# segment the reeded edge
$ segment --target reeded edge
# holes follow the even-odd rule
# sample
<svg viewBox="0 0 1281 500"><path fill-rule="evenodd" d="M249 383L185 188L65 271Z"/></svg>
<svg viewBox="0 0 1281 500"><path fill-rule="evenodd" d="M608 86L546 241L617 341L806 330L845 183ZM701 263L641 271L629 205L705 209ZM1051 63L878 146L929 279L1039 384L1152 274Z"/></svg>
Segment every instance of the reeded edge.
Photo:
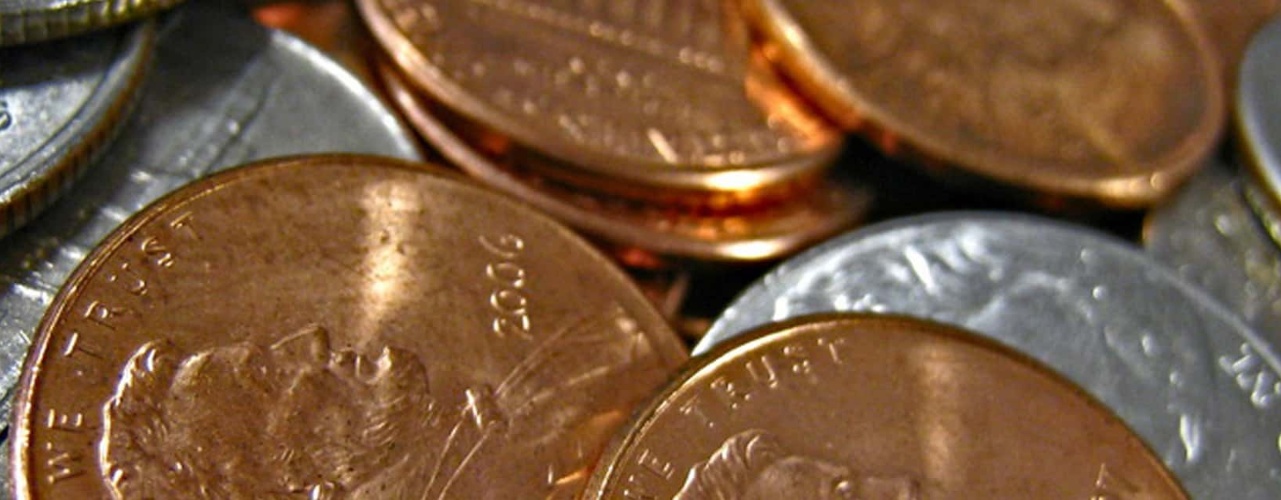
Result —
<svg viewBox="0 0 1281 500"><path fill-rule="evenodd" d="M697 232L681 233L669 227L646 227L577 206L573 202L540 189L486 156L439 121L411 90L400 84L390 68L380 66L378 71L391 99L410 123L428 143L432 144L443 157L490 187L521 199L567 224L611 242L645 249L661 254L718 262L744 262L770 260L793 252L856 224L861 219L869 204L869 194L834 174L828 176L828 185L819 185L817 192L793 201L798 204L822 203L825 198L838 200L842 208L822 223L800 227L778 228L789 231L782 234L751 236L734 240L716 240ZM578 195L591 198L592 194L584 192Z"/></svg>
<svg viewBox="0 0 1281 500"><path fill-rule="evenodd" d="M1116 425L1127 430L1129 434L1146 453L1168 483L1174 485L1184 498L1190 498L1183 486L1148 443L1112 410L1069 379L1044 363L998 341L962 328L926 319L905 315L843 312L805 315L756 327L724 341L708 351L694 355L664 389L635 411L627 423L616 433L589 479L581 499L603 499L605 486L616 482L620 459L652 429L660 412L670 407L670 399L687 389L689 383L734 361L740 356L776 342L778 338L802 335L813 329L841 328L845 331L873 328L888 329L903 325L925 335L977 346L1044 375L1063 389L1080 398Z"/></svg>
<svg viewBox="0 0 1281 500"><path fill-rule="evenodd" d="M76 0L68 2L52 2L54 6L39 6L37 2L24 2L20 0L7 0L0 3L0 46L19 45L69 37L122 24L147 17L176 5L184 0Z"/></svg>
<svg viewBox="0 0 1281 500"><path fill-rule="evenodd" d="M751 26L763 34L776 57L775 61L800 89L831 118L853 132L863 136L889 154L927 165L926 171L946 179L952 174L961 174L965 181L977 180L1028 189L1052 199L1051 205L1086 202L1100 204L1107 208L1128 209L1146 208L1167 197L1200 168L1203 160L1216 147L1226 120L1226 106L1221 73L1213 47L1203 29L1189 18L1189 14L1175 4L1176 0L1159 0L1195 47L1195 57L1203 75L1207 112L1196 128L1176 147L1157 159L1142 163L1147 173L1107 178L1063 177L1073 170L1053 167L1050 174L1038 174L1046 166L1062 165L1058 162L1012 160L1007 156L953 148L923 127L914 126L911 117L900 117L877 105L873 100L844 87L842 74L822 56L805 35L804 31L778 0L743 0L743 10ZM948 172L940 167L955 167L961 172Z"/></svg>
<svg viewBox="0 0 1281 500"><path fill-rule="evenodd" d="M32 219L64 193L81 177L114 139L139 97L139 91L154 55L157 32L155 21L147 20L121 37L118 55L92 96L70 121L45 141L43 148L24 159L28 166L6 174L3 182L12 183L13 188L0 194L0 238L13 231ZM108 91L118 87L118 92Z"/></svg>
<svg viewBox="0 0 1281 500"><path fill-rule="evenodd" d="M1275 243L1281 246L1281 144L1272 144L1265 123L1268 116L1281 112L1277 109L1261 109L1250 103L1263 95L1275 94L1278 89L1250 75L1275 73L1281 81L1281 70L1275 66L1281 59L1281 18L1277 18L1256 32L1243 56L1237 79L1238 83L1234 109L1234 115L1239 147L1245 160L1247 177L1245 192L1247 201ZM1281 138L1281 131L1274 131L1276 137Z"/></svg>
<svg viewBox="0 0 1281 500"><path fill-rule="evenodd" d="M18 391L12 410L9 439L11 462L12 495L20 499L32 498L33 489L26 472L32 465L26 449L31 445L31 425L40 419L31 412L32 400L41 376L39 361L46 357L56 319L63 317L73 301L79 297L86 280L100 271L117 249L130 240L138 230L154 220L182 206L226 188L231 183L275 172L316 164L338 165L353 169L387 168L429 176L439 181L453 182L467 189L471 189L530 217L541 219L568 241L580 247L601 273L608 275L603 279L615 281L653 318L652 324L665 326L664 332L648 332L654 337L667 336L672 342L655 342L656 356L666 360L682 360L688 357L678 336L629 277L616 265L575 232L523 202L485 188L468 178L431 163L416 163L400 159L370 155L342 154L320 154L278 157L252 162L207 176L168 193L124 221L87 256L71 275L55 297L36 330L17 385Z"/></svg>
<svg viewBox="0 0 1281 500"><path fill-rule="evenodd" d="M655 187L705 191L727 190L722 186L732 186L733 190L750 189L784 183L795 178L813 174L815 163L822 164L822 158L834 159L839 154L843 140L835 133L831 144L806 155L798 155L794 160L765 164L738 165L708 169L692 169L687 166L656 162L639 161L583 148L570 142L558 140L538 127L530 126L508 118L485 100L477 98L445 76L390 19L378 0L355 0L358 10L376 40L414 87L431 95L433 99L450 105L456 113L483 124L551 157L558 159L589 176L605 177L650 185Z"/></svg>

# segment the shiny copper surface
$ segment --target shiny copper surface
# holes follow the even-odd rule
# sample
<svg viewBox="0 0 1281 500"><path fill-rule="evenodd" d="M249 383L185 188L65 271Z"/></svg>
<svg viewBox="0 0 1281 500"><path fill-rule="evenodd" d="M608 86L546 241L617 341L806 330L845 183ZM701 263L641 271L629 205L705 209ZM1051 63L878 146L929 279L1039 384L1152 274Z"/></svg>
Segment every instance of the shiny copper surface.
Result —
<svg viewBox="0 0 1281 500"><path fill-rule="evenodd" d="M556 160L560 181L599 189L634 183L660 188L721 192L741 192L815 176L829 164L839 150L842 137L753 60L743 21L731 3L714 0L623 0L607 2L546 2L523 0L364 0L357 3L372 32L411 83L457 114L513 139L516 143Z"/></svg>
<svg viewBox="0 0 1281 500"><path fill-rule="evenodd" d="M1213 52L1203 32L1161 0L1118 2L1091 0L941 3L915 0L747 0L744 8L774 57L793 80L838 122L869 135L884 150L927 158L997 185L1122 208L1139 208L1157 202L1192 174L1215 144L1224 122L1224 97Z"/></svg>
<svg viewBox="0 0 1281 500"><path fill-rule="evenodd" d="M429 166L356 156L321 156L274 160L203 179L159 201L123 225L81 265L48 312L24 371L13 436L17 490L22 498L561 498L576 496L609 435L686 357L679 341L633 284L581 239L536 211Z"/></svg>
<svg viewBox="0 0 1281 500"><path fill-rule="evenodd" d="M491 187L522 199L556 218L593 236L615 245L636 247L662 255L722 262L762 261L784 256L851 226L863 217L869 202L868 192L833 176L799 197L765 206L731 212L700 212L640 203L574 188L536 175L491 152L505 150L510 139L476 127L469 121L451 120L451 114L440 106L416 94L400 81L397 71L382 65L379 72L392 100L413 127L449 161Z"/></svg>
<svg viewBox="0 0 1281 500"><path fill-rule="evenodd" d="M1187 497L1158 459L1118 418L1069 382L1015 351L949 326L903 317L861 315L826 315L770 326L696 360L637 416L623 438L618 438L590 481L585 498L764 499L801 498L832 499L896 499L976 498L1182 499Z"/></svg>

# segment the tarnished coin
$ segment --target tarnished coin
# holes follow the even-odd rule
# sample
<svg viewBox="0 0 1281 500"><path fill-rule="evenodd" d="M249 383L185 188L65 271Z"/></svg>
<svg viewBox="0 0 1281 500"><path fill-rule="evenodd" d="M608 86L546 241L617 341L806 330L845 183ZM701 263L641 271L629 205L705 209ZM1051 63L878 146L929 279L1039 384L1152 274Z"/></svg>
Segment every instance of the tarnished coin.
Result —
<svg viewBox="0 0 1281 500"><path fill-rule="evenodd" d="M837 174L813 188L811 193L768 206L728 213L703 213L649 205L569 187L537 176L508 161L486 154L486 143L506 140L452 119L449 111L413 92L400 82L397 73L384 65L379 72L391 98L414 128L432 144L442 156L491 187L522 199L558 219L595 237L617 245L636 247L663 255L711 261L734 262L767 260L787 255L851 226L862 218L870 201L870 194Z"/></svg>
<svg viewBox="0 0 1281 500"><path fill-rule="evenodd" d="M1161 0L1044 0L953 2L914 0L747 0L744 9L788 74L837 121L872 135L884 147L957 167L959 173L1054 197L1085 200L1121 207L1141 207L1155 202L1192 174L1215 144L1224 120L1223 88L1206 36Z"/></svg>
<svg viewBox="0 0 1281 500"><path fill-rule="evenodd" d="M528 207L427 166L368 157L324 156L274 160L203 179L177 191L130 219L87 258L50 309L25 367L14 435L17 492L32 498L566 498L576 496L607 440L639 401L658 388L686 357L677 337L625 275L572 232Z"/></svg>
<svg viewBox="0 0 1281 500"><path fill-rule="evenodd" d="M163 28L153 70L143 88L134 114L82 182L32 224L6 238L0 248L0 407L6 415L14 386L34 331L56 293L84 257L123 220L164 194L209 173L251 160L311 152L352 151L417 159L413 140L390 112L354 78L320 53L287 35L264 29L216 2L200 2L177 9Z"/></svg>
<svg viewBox="0 0 1281 500"><path fill-rule="evenodd" d="M1281 39L1281 18L1277 18L1259 31L1253 39L1242 63L1236 105L1238 126L1252 182L1247 188L1248 199L1256 210L1276 242L1281 245L1281 90Z"/></svg>
<svg viewBox="0 0 1281 500"><path fill-rule="evenodd" d="M826 315L765 327L696 361L641 413L594 474L585 498L787 499L1079 498L1182 499L1187 497L1156 456L1116 416L1067 381L1027 357L961 330L905 317L858 315Z"/></svg>
<svg viewBox="0 0 1281 500"><path fill-rule="evenodd" d="M0 48L0 237L23 224L65 191L82 172L95 152L110 139L127 110L152 54L155 31L153 23L147 22L135 27L32 47Z"/></svg>
<svg viewBox="0 0 1281 500"><path fill-rule="evenodd" d="M377 39L414 84L452 111L556 160L556 167L541 174L593 189L640 184L654 188L702 191L750 191L815 176L837 155L842 137L772 77L755 70L744 23L736 9L719 0L651 0L616 2L559 2L540 0L361 0L358 6Z"/></svg>
<svg viewBox="0 0 1281 500"><path fill-rule="evenodd" d="M924 216L878 225L831 240L787 262L761 279L735 300L695 350L699 353L745 329L797 315L829 311L867 311L913 315L967 328L1018 349L1062 373L1112 409L1159 453L1193 498L1281 499L1281 366L1276 352L1235 316L1131 245L1086 229L1034 217L974 213Z"/></svg>
<svg viewBox="0 0 1281 500"><path fill-rule="evenodd" d="M112 26L139 19L175 5L181 0L131 0L127 1L95 0L66 1L62 0L2 0L0 4L0 46L31 43L66 37Z"/></svg>
<svg viewBox="0 0 1281 500"><path fill-rule="evenodd" d="M1211 164L1188 183L1171 203L1151 212L1144 227L1144 244L1148 253L1212 296L1229 309L1241 315L1261 337L1275 345L1281 345L1281 251L1273 242L1245 200L1240 178L1223 163Z"/></svg>

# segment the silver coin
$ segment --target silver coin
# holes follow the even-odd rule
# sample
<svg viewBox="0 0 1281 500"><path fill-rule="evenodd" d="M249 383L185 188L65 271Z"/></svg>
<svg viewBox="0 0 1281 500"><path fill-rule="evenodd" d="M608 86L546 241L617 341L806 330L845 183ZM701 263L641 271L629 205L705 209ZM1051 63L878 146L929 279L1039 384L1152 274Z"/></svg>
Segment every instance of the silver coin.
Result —
<svg viewBox="0 0 1281 500"><path fill-rule="evenodd" d="M65 191L88 163L91 155L113 132L128 108L152 52L155 33L153 22L125 30L119 30L37 46L0 49L0 236L31 218L57 195Z"/></svg>
<svg viewBox="0 0 1281 500"><path fill-rule="evenodd" d="M804 314L831 311L861 311L907 314L964 327L1014 347L1062 373L1118 413L1161 456L1195 498L1281 499L1281 381L1277 354L1236 317L1129 244L1086 229L1032 217L976 213L930 215L883 224L847 234L804 253L773 270L738 297L694 350L705 353L712 345L751 327Z"/></svg>
<svg viewBox="0 0 1281 500"><path fill-rule="evenodd" d="M131 0L124 2L109 0L2 0L0 4L0 46L31 43L62 38L108 27L139 19L175 4L178 0Z"/></svg>
<svg viewBox="0 0 1281 500"><path fill-rule="evenodd" d="M1264 340L1275 346L1281 341L1281 250L1273 243L1244 198L1241 178L1225 164L1216 161L1191 180L1174 200L1149 214L1144 228L1144 246L1149 254L1244 318Z"/></svg>
<svg viewBox="0 0 1281 500"><path fill-rule="evenodd" d="M283 33L262 28L244 16L229 13L217 3L195 3L179 8L161 33L154 74L146 81L138 108L115 143L70 194L26 228L11 235L0 247L0 387L4 391L3 410L6 414L31 336L52 299L82 258L122 221L165 193L209 173L262 158L304 153L355 152L418 159L415 143L387 108L350 73L306 44Z"/></svg>
<svg viewBox="0 0 1281 500"><path fill-rule="evenodd" d="M1252 182L1247 187L1247 197L1276 242L1281 245L1281 17L1277 17L1256 33L1246 53L1240 69L1236 104L1238 127L1250 169Z"/></svg>

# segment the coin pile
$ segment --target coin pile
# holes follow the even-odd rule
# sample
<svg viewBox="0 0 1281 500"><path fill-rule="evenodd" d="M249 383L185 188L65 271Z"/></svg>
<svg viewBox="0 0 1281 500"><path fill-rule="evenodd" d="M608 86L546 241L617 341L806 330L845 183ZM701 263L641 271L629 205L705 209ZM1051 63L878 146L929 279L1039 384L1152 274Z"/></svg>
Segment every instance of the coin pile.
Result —
<svg viewBox="0 0 1281 500"><path fill-rule="evenodd" d="M1281 499L1281 77L1281 5L1268 1L1067 0L952 4L914 0L364 0L131 2L128 6L23 1L0 7L0 118L0 407L10 412L1 487L15 498L1236 498Z"/></svg>

